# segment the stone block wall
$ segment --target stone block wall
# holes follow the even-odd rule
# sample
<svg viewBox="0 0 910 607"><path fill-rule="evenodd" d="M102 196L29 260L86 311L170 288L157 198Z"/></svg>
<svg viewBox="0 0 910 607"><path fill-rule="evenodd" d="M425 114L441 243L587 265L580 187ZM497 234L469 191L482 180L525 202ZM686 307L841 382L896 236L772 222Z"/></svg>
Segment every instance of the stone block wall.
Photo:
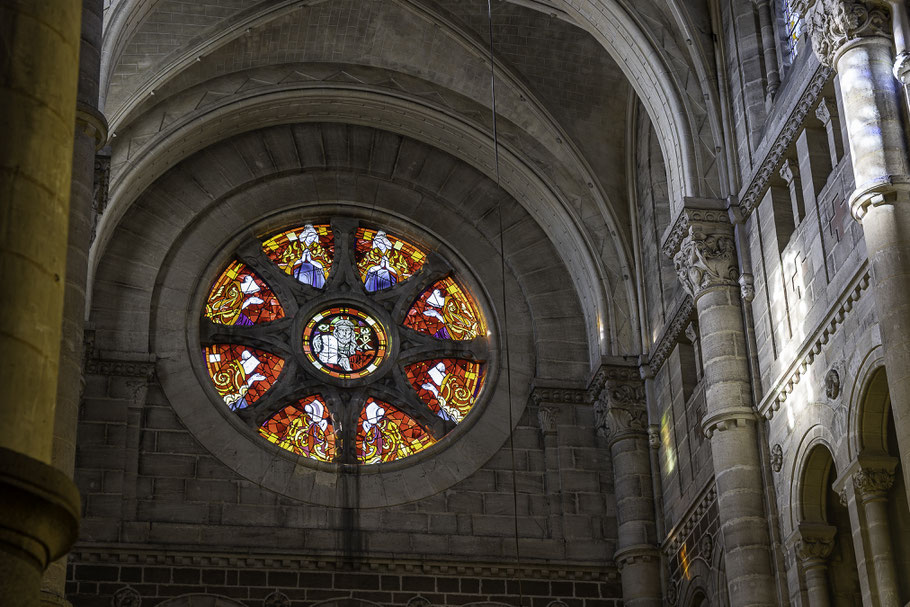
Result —
<svg viewBox="0 0 910 607"><path fill-rule="evenodd" d="M383 604L401 604L418 592L462 603L515 597L514 572L533 567L525 595L573 600L576 607L608 605L619 593L613 559L616 531L609 449L594 433L592 406L585 404L548 405L555 417L556 446L545 451L534 405L528 407L513 433L514 455L507 442L491 460L456 486L424 499L384 509L331 508L303 503L271 492L228 468L201 447L174 412L145 363L114 366L106 361L88 377L80 421L76 481L83 496L84 519L79 545L70 558L70 598L75 606L105 604L120 586L133 584L148 601L191 592L211 592L254 602L278 586L301 604L352 593ZM433 562L437 574L426 575L424 564ZM551 589L549 577L566 582Z"/></svg>

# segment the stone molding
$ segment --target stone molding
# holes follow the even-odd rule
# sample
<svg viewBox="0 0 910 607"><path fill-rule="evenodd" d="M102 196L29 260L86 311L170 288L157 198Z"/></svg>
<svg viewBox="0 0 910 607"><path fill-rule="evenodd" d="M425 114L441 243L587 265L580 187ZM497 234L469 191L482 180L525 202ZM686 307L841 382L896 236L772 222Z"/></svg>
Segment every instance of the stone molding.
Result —
<svg viewBox="0 0 910 607"><path fill-rule="evenodd" d="M758 168L751 179L740 197L740 206L743 212L744 221L756 208L767 190L768 184L775 173L775 169L779 167L786 152L790 148L801 132L807 117L819 98L825 86L833 76L834 72L825 66L819 66L806 88L800 96L798 102L784 124L770 148L761 162L757 164Z"/></svg>
<svg viewBox="0 0 910 607"><path fill-rule="evenodd" d="M630 361L619 359L623 362L607 362L601 365L597 370L588 385L587 394L588 402L595 402L600 395L608 380L624 382L635 382L641 380L641 370Z"/></svg>
<svg viewBox="0 0 910 607"><path fill-rule="evenodd" d="M660 556L660 552L657 547L649 544L639 544L624 547L617 550L614 555L614 561L620 571L627 566L642 563L650 563L659 560Z"/></svg>
<svg viewBox="0 0 910 607"><path fill-rule="evenodd" d="M759 414L770 421L797 386L824 347L843 324L848 314L870 285L871 278L868 261L863 261L853 278L847 285L841 296L831 307L823 319L807 337L791 363L769 387L758 408Z"/></svg>
<svg viewBox="0 0 910 607"><path fill-rule="evenodd" d="M291 602L288 596L277 590L267 596L263 601L263 607L290 607ZM412 601L408 603L409 607L414 600L413 598Z"/></svg>
<svg viewBox="0 0 910 607"><path fill-rule="evenodd" d="M171 547L126 549L122 544L93 543L76 545L70 554L71 562L78 564L128 564L132 566L237 568L256 569L338 570L387 573L449 576L462 575L508 579L519 577L573 581L619 581L619 573L614 563L596 566L561 567L557 565L509 566L498 563L468 562L464 561L396 560L377 559L352 561L341 556L324 555L246 554L186 551L176 550Z"/></svg>
<svg viewBox="0 0 910 607"><path fill-rule="evenodd" d="M852 42L871 38L891 39L890 17L889 10L880 2L873 0L817 0L813 6L807 10L804 21L816 55L822 64L828 67L834 67L840 55Z"/></svg>
<svg viewBox="0 0 910 607"><path fill-rule="evenodd" d="M715 432L722 432L727 430L745 426L750 423L754 424L757 419L755 412L750 408L725 409L711 415L706 415L702 422L702 428L706 437L710 439Z"/></svg>
<svg viewBox="0 0 910 607"><path fill-rule="evenodd" d="M796 557L805 565L814 565L823 564L832 553L834 545L834 539L837 532L836 527L827 524L807 523L800 523L791 537L791 543Z"/></svg>
<svg viewBox="0 0 910 607"><path fill-rule="evenodd" d="M694 300L687 294L678 305L671 319L666 325L664 331L652 349L652 354L648 362L651 375L656 374L662 366L678 342L680 337L691 322L695 308Z"/></svg>
<svg viewBox="0 0 910 607"><path fill-rule="evenodd" d="M870 207L893 205L897 202L900 195L904 197L910 196L910 175L886 175L857 185L855 190L851 195L848 201L852 216L861 223Z"/></svg>
<svg viewBox="0 0 910 607"><path fill-rule="evenodd" d="M588 391L583 389L577 388L534 387L530 396L532 403L538 406L542 406L546 404L589 404Z"/></svg>
<svg viewBox="0 0 910 607"><path fill-rule="evenodd" d="M0 446L0 518L0 544L3 550L32 565L39 571L44 571L51 562L65 555L76 540L81 516L81 497L73 481L58 469L21 453Z"/></svg>
<svg viewBox="0 0 910 607"><path fill-rule="evenodd" d="M671 557L679 551L683 542L693 530L715 501L717 497L717 491L713 476L702 491L702 497L681 517L679 522L667 533L661 548L667 557Z"/></svg>
<svg viewBox="0 0 910 607"><path fill-rule="evenodd" d="M106 144L108 140L108 124L104 114L95 107L81 102L77 102L76 115L76 131L81 133L94 139L96 152L102 149Z"/></svg>
<svg viewBox="0 0 910 607"><path fill-rule="evenodd" d="M710 209L686 207L680 212L677 220L665 239L663 250L673 261L676 271L685 291L695 300L704 294L716 288L739 287L739 271L733 234L733 226L725 209Z"/></svg>
<svg viewBox="0 0 910 607"><path fill-rule="evenodd" d="M153 355L149 355L147 360L129 359L102 358L99 352L94 348L94 337L92 331L86 331L84 343L84 375L99 375L121 377L131 377L144 378L147 383L153 381L156 373L156 366Z"/></svg>

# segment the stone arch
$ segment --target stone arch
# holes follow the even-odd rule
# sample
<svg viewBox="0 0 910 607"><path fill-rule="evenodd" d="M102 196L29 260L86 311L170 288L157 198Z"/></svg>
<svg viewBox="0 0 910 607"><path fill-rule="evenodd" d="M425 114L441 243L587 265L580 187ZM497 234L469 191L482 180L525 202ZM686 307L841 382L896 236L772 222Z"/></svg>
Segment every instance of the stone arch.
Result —
<svg viewBox="0 0 910 607"><path fill-rule="evenodd" d="M826 522L827 518L826 513L831 473L836 470L833 452L828 441L820 437L816 437L803 446L796 462L795 506L792 510L798 522L806 522L822 524Z"/></svg>
<svg viewBox="0 0 910 607"><path fill-rule="evenodd" d="M158 607L246 607L243 603L223 596L210 594L188 594L169 599L158 604Z"/></svg>
<svg viewBox="0 0 910 607"><path fill-rule="evenodd" d="M887 454L887 433L890 405L886 371L884 367L884 354L881 345L876 345L863 359L856 373L850 394L848 418L848 453L849 461L853 461L861 454Z"/></svg>
<svg viewBox="0 0 910 607"><path fill-rule="evenodd" d="M682 580L679 590L677 604L681 607L696 607L709 605L707 598L711 593L712 579L714 575L712 565L699 556L692 560L689 567L689 577Z"/></svg>

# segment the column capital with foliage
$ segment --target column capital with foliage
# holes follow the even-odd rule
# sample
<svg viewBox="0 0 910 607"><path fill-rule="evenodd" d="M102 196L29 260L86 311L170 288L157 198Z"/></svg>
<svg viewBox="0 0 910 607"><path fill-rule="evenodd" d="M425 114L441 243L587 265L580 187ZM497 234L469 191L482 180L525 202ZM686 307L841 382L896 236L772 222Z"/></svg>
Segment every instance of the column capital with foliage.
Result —
<svg viewBox="0 0 910 607"><path fill-rule="evenodd" d="M689 206L684 207L664 239L663 252L672 259L678 276L685 290L696 300L706 292L721 287L740 288L733 227L726 210L718 207L718 201L702 201L714 203L708 208Z"/></svg>
<svg viewBox="0 0 910 607"><path fill-rule="evenodd" d="M837 60L844 49L851 45L870 39L881 38L890 39L892 35L890 11L886 3L880 0L818 0L806 12L805 23L813 48L821 63L835 69Z"/></svg>

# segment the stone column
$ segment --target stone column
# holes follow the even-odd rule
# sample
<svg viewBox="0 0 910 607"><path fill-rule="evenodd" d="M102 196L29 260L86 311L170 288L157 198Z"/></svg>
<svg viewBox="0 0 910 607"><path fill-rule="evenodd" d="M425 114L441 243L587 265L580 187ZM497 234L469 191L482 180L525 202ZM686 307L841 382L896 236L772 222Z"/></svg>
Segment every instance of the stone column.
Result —
<svg viewBox="0 0 910 607"><path fill-rule="evenodd" d="M74 472L78 410L82 389L83 336L88 258L92 228L96 152L105 144L107 136L106 121L97 108L98 100L103 12L103 0L83 0L79 80L74 144L65 276L64 305L54 429L52 464L71 478ZM66 561L62 559L48 566L42 584L42 602L46 605L65 605Z"/></svg>
<svg viewBox="0 0 910 607"><path fill-rule="evenodd" d="M702 425L711 442L730 602L731 606L778 604L777 586L771 567L768 521L764 500L764 487L757 434L757 418L752 406L751 392L733 228L720 201L686 199L687 204L666 236L663 249L672 259L683 286L695 301L700 329L705 388L706 410Z"/></svg>
<svg viewBox="0 0 910 607"><path fill-rule="evenodd" d="M637 367L618 364L601 367L592 390L599 393L595 405L595 426L598 433L608 440L613 465L618 529L617 550L613 558L620 570L623 592L623 604L632 607L657 607L662 605L660 559L657 543L654 502L651 473L651 463L645 390Z"/></svg>
<svg viewBox="0 0 910 607"><path fill-rule="evenodd" d="M548 403L545 394L549 391L537 389L532 393L532 398L538 406L538 422L543 438L545 471L545 487L549 514L548 518L550 537L554 539L565 539L563 522L564 510L562 496L561 478L557 430L558 424L558 409L554 404Z"/></svg>
<svg viewBox="0 0 910 607"><path fill-rule="evenodd" d="M898 84L892 73L893 47L890 10L878 0L818 0L807 15L807 25L815 51L822 62L837 71L843 99L843 109L856 185L850 200L852 214L862 225L872 272L876 304L888 373L888 381L906 485L910 493L910 298L906 297L910 289L910 173L905 135L901 117Z"/></svg>
<svg viewBox="0 0 910 607"><path fill-rule="evenodd" d="M774 10L771 5L771 0L753 0L758 15L767 84L766 93L766 104L769 108L780 86L780 80L777 50L777 43L773 25L774 15Z"/></svg>
<svg viewBox="0 0 910 607"><path fill-rule="evenodd" d="M831 604L830 589L828 574L828 561L834 546L834 538L837 531L835 527L824 524L800 523L791 540L796 556L802 564L807 592L809 607L827 607Z"/></svg>
<svg viewBox="0 0 910 607"><path fill-rule="evenodd" d="M887 507L887 494L893 484L896 461L889 467L863 467L852 474L853 487L863 509L869 549L875 578L876 594L881 607L900 607L894 557L892 548Z"/></svg>
<svg viewBox="0 0 910 607"><path fill-rule="evenodd" d="M38 606L41 576L49 562L65 554L77 536L80 498L73 482L51 465L64 290L65 260L76 103L81 5L73 0L0 0L0 71L0 180L4 209L0 225L0 277L5 285L0 304L0 457L0 604Z"/></svg>

